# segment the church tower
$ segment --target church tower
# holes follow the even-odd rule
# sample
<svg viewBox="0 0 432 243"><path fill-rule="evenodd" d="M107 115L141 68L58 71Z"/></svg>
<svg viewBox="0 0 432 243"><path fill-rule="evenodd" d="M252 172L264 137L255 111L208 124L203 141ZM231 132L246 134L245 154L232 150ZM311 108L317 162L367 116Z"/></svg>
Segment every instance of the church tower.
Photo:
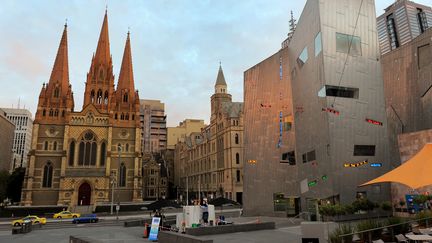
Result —
<svg viewBox="0 0 432 243"><path fill-rule="evenodd" d="M87 105L92 104L101 112L108 113L114 90L114 77L113 72L112 57L110 53L110 47L108 29L108 21L107 12L106 10L99 38L96 51L93 55L89 72L87 74L87 78L84 97L83 110Z"/></svg>
<svg viewBox="0 0 432 243"><path fill-rule="evenodd" d="M137 91L134 86L134 79L133 70L131 49L130 38L130 34L128 31L123 57L117 87L111 104L115 122L117 124L125 126L133 126L131 127L139 126L139 96Z"/></svg>
<svg viewBox="0 0 432 243"><path fill-rule="evenodd" d="M231 102L232 100L231 93L230 95L227 91L227 84L224 77L223 71L221 66L220 64L217 77L216 82L214 86L215 90L215 92L211 97L211 121L215 119L217 117L217 113L221 104L225 102Z"/></svg>
<svg viewBox="0 0 432 243"><path fill-rule="evenodd" d="M73 111L74 105L73 95L69 81L68 55L67 38L67 24L65 24L63 32L49 81L47 84L44 83L40 93L34 124L64 124L69 113Z"/></svg>

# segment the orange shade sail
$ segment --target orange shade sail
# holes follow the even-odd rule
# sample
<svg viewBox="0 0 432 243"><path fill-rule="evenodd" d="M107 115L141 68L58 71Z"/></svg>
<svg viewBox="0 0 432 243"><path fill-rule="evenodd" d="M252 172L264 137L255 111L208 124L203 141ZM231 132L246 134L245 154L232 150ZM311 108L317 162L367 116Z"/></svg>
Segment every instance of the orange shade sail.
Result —
<svg viewBox="0 0 432 243"><path fill-rule="evenodd" d="M424 186L432 185L432 144L428 143L414 156L410 159L398 167L379 177L363 184L358 187L379 183L388 182L395 182L403 184L413 189L417 189Z"/></svg>

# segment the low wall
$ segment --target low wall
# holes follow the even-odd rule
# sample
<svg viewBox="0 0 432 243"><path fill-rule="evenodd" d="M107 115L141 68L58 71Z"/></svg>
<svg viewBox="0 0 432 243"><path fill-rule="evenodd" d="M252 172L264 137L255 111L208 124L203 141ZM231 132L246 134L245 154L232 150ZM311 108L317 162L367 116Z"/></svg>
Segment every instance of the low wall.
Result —
<svg viewBox="0 0 432 243"><path fill-rule="evenodd" d="M191 228L186 228L186 234L191 235L198 236L205 235L222 234L239 232L243 232L261 230L275 229L275 222L265 222L263 223L241 224L224 225L214 226L205 227Z"/></svg>
<svg viewBox="0 0 432 243"><path fill-rule="evenodd" d="M69 239L69 243L100 243L103 241L95 240L90 238L84 237L80 237L70 236Z"/></svg>
<svg viewBox="0 0 432 243"><path fill-rule="evenodd" d="M160 231L158 234L158 242L161 243L213 243L213 240L209 239L200 239L194 236L167 231Z"/></svg>

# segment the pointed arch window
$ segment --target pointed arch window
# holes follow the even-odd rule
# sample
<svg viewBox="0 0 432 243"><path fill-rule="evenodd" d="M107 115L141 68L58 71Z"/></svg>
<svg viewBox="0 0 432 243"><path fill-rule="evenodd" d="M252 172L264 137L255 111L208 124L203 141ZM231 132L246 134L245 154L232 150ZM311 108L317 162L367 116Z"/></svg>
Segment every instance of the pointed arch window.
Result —
<svg viewBox="0 0 432 243"><path fill-rule="evenodd" d="M104 96L104 104L107 105L108 103L108 91L105 91Z"/></svg>
<svg viewBox="0 0 432 243"><path fill-rule="evenodd" d="M50 109L49 114L50 117L54 116L53 115L53 109Z"/></svg>
<svg viewBox="0 0 432 243"><path fill-rule="evenodd" d="M128 93L125 93L123 96L123 102L128 102Z"/></svg>
<svg viewBox="0 0 432 243"><path fill-rule="evenodd" d="M42 113L43 116L46 116L46 110L44 109Z"/></svg>
<svg viewBox="0 0 432 243"><path fill-rule="evenodd" d="M90 99L91 97L91 103L94 103L95 97L95 91L93 90L91 90Z"/></svg>
<svg viewBox="0 0 432 243"><path fill-rule="evenodd" d="M54 116L57 117L58 117L59 113L59 111L57 108L54 112Z"/></svg>
<svg viewBox="0 0 432 243"><path fill-rule="evenodd" d="M78 165L83 166L95 165L96 163L97 147L96 139L95 135L91 132L86 132L82 138L80 142L79 149L79 156Z"/></svg>
<svg viewBox="0 0 432 243"><path fill-rule="evenodd" d="M135 120L135 116L136 115L132 114L132 120Z"/></svg>
<svg viewBox="0 0 432 243"><path fill-rule="evenodd" d="M125 117L123 112L120 117L120 120L124 120L124 116Z"/></svg>
<svg viewBox="0 0 432 243"><path fill-rule="evenodd" d="M116 112L115 117L116 121L118 118L118 114Z"/></svg>
<svg viewBox="0 0 432 243"><path fill-rule="evenodd" d="M129 120L129 115L130 114L126 113L125 118L125 120Z"/></svg>
<svg viewBox="0 0 432 243"><path fill-rule="evenodd" d="M235 144L239 144L239 136L236 132L235 137Z"/></svg>
<svg viewBox="0 0 432 243"><path fill-rule="evenodd" d="M51 163L51 162L48 161L46 165L44 166L43 177L43 181L42 186L45 187L50 188L52 185L52 183L53 167Z"/></svg>
<svg viewBox="0 0 432 243"><path fill-rule="evenodd" d="M44 144L44 150L48 150L48 141L45 141Z"/></svg>
<svg viewBox="0 0 432 243"><path fill-rule="evenodd" d="M57 143L55 140L53 144L53 149L54 151L57 150Z"/></svg>
<svg viewBox="0 0 432 243"><path fill-rule="evenodd" d="M240 164L240 157L239 153L236 153L236 164Z"/></svg>
<svg viewBox="0 0 432 243"><path fill-rule="evenodd" d="M102 90L99 89L97 93L97 104L101 104L102 102Z"/></svg>
<svg viewBox="0 0 432 243"><path fill-rule="evenodd" d="M69 166L73 166L74 164L75 147L75 141L73 141L70 143L69 150L69 155L68 162Z"/></svg>
<svg viewBox="0 0 432 243"><path fill-rule="evenodd" d="M121 163L119 170L119 187L125 187L126 185L126 166L123 164L125 163Z"/></svg>
<svg viewBox="0 0 432 243"><path fill-rule="evenodd" d="M66 116L65 115L65 110L62 110L62 117Z"/></svg>
<svg viewBox="0 0 432 243"><path fill-rule="evenodd" d="M129 150L129 144L127 142L125 146L125 151L128 152Z"/></svg>
<svg viewBox="0 0 432 243"><path fill-rule="evenodd" d="M59 97L59 88L57 87L55 87L54 93L54 97L57 98Z"/></svg>
<svg viewBox="0 0 432 243"><path fill-rule="evenodd" d="M106 146L105 142L102 142L101 146L100 155L100 166L105 166L106 154Z"/></svg>

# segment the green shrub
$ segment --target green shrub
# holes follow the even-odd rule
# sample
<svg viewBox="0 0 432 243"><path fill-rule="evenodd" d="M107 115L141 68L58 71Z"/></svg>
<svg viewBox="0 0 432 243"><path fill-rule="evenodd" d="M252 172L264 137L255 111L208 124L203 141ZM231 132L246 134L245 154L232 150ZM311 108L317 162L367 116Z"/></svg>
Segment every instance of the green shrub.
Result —
<svg viewBox="0 0 432 243"><path fill-rule="evenodd" d="M387 219L387 225L392 225L399 224L401 225L399 225L392 227L393 233L393 235L404 234L408 232L409 231L409 227L408 223L405 224L400 224L406 221L405 220L399 217L392 217Z"/></svg>
<svg viewBox="0 0 432 243"><path fill-rule="evenodd" d="M370 201L371 200L365 199L358 199L352 203L352 205L355 211L360 211L358 210L366 211L370 211L377 207L377 204Z"/></svg>
<svg viewBox="0 0 432 243"><path fill-rule="evenodd" d="M353 232L353 227L352 229L351 225L340 225L336 230L329 234L329 242L332 243L342 243L342 237L338 237L341 235L348 234ZM345 243L352 243L353 241L353 237L352 235L350 236L343 237Z"/></svg>
<svg viewBox="0 0 432 243"><path fill-rule="evenodd" d="M413 200L414 203L417 204L423 204L428 200L428 196L427 195L419 194L421 195L416 195Z"/></svg>
<svg viewBox="0 0 432 243"><path fill-rule="evenodd" d="M380 222L375 220L365 220L367 221L362 221L356 225L358 226L356 228L358 232L363 231L364 231L376 228L379 228L383 226L384 225ZM382 231L382 229L378 229L371 232L372 236L372 239L376 239L380 238ZM369 239L368 235L370 234L367 232L365 233L358 234L363 241L368 241Z"/></svg>
<svg viewBox="0 0 432 243"><path fill-rule="evenodd" d="M432 213L429 211L423 211L418 213L417 213L415 217L416 220L420 220L418 222L420 226L424 226L429 225L429 226L431 225L431 221L430 219L426 220L427 218L431 218L432 217Z"/></svg>
<svg viewBox="0 0 432 243"><path fill-rule="evenodd" d="M390 202L383 202L381 205L381 209L385 211L390 211L392 210L392 206Z"/></svg>

